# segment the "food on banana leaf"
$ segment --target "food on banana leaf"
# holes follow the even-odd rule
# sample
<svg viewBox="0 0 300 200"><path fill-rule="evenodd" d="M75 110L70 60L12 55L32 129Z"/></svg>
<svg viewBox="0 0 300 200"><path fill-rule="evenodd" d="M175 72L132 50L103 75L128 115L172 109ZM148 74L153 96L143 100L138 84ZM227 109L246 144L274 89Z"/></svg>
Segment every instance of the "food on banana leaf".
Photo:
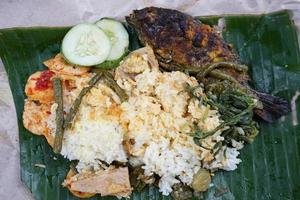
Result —
<svg viewBox="0 0 300 200"><path fill-rule="evenodd" d="M28 98L25 103L23 117L24 126L35 135L44 135L53 150L76 164L72 164L63 184L74 195L81 198L86 198L99 194L103 196L129 197L134 189L140 191L149 185L157 186L163 195L170 195L175 199L187 199L198 196L210 188L213 176L219 170L234 171L240 162L239 151L248 143L252 143L259 131L258 123L253 120L254 113L259 112L264 119L265 102L271 102L267 110L278 111L283 108L287 111L286 103L282 99L254 91L246 84L249 79L247 66L240 64L231 46L225 43L212 27L202 24L185 14L173 10L150 7L135 12L126 19L137 31L141 41L146 46L130 53L122 60L117 68L112 70L78 66L69 63L59 54L44 63L49 69L30 76L25 87L25 92ZM271 107L277 102L279 107ZM274 118L266 115L266 120Z"/></svg>

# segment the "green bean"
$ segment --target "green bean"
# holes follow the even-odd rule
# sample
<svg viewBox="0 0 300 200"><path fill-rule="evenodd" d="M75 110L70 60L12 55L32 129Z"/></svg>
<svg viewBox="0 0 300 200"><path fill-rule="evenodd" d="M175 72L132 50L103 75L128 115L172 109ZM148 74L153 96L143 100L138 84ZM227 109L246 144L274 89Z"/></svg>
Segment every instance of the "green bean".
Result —
<svg viewBox="0 0 300 200"><path fill-rule="evenodd" d="M78 111L78 110L83 98L100 79L102 77L102 73L100 72L99 72L89 81L88 86L83 88L80 93L75 100L73 104L70 109L69 113L67 113L65 120L64 127L65 129L70 127L70 126Z"/></svg>
<svg viewBox="0 0 300 200"><path fill-rule="evenodd" d="M78 171L76 167L77 163L72 162L70 165L70 171L71 169L74 174L78 174Z"/></svg>
<svg viewBox="0 0 300 200"><path fill-rule="evenodd" d="M198 74L199 78L202 78L209 74L211 71L217 68L231 68L241 72L244 71L248 71L248 66L231 62L214 62L216 63L211 63L203 66L195 67L189 67L183 70L186 71L184 72Z"/></svg>
<svg viewBox="0 0 300 200"><path fill-rule="evenodd" d="M229 80L231 82L235 83L239 85L240 84L236 79L229 75L219 70L216 69L210 72L209 73L210 76L216 78L224 80Z"/></svg>
<svg viewBox="0 0 300 200"><path fill-rule="evenodd" d="M203 146L201 142L200 143L199 138L195 137L193 139L195 144L201 147L202 148L210 151L213 150L213 149Z"/></svg>
<svg viewBox="0 0 300 200"><path fill-rule="evenodd" d="M197 74L197 78L203 78L208 74L214 70L214 69L222 67L231 68L232 68L238 71L248 71L248 67L246 65L236 64L238 63L226 62L216 62L218 63L213 63L206 66L204 70L202 70Z"/></svg>
<svg viewBox="0 0 300 200"><path fill-rule="evenodd" d="M128 100L128 97L124 90L118 85L112 76L109 72L103 72L104 76L104 82L110 87L114 90L119 97L122 103L123 102L125 101Z"/></svg>
<svg viewBox="0 0 300 200"><path fill-rule="evenodd" d="M203 67L189 67L183 70L183 72L187 74L196 74L200 73L203 69Z"/></svg>
<svg viewBox="0 0 300 200"><path fill-rule="evenodd" d="M60 79L57 77L55 77L52 79L54 91L55 101L57 104L58 105L56 111L56 128L54 141L53 150L56 153L60 153L61 151L63 138L64 130L63 125L64 121L63 104L63 103L62 84Z"/></svg>
<svg viewBox="0 0 300 200"><path fill-rule="evenodd" d="M213 150L212 152L215 157L221 149L223 145L222 144L224 143L220 142L218 142L214 145Z"/></svg>
<svg viewBox="0 0 300 200"><path fill-rule="evenodd" d="M104 73L98 72L100 73L96 73L91 79L88 83L89 84L88 88L89 86L91 90L92 86L93 88L95 84L99 81L103 74Z"/></svg>

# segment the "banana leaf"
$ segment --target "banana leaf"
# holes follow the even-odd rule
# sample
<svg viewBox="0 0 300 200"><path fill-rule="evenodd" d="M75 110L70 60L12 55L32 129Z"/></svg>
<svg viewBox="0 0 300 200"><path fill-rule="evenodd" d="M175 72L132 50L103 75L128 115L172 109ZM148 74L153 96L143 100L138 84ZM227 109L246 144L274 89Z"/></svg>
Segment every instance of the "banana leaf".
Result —
<svg viewBox="0 0 300 200"><path fill-rule="evenodd" d="M45 69L42 62L59 52L61 40L70 27L35 27L33 28L16 28L0 30L0 56L5 66L13 96L17 114L19 131L20 147L21 180L37 200L73 200L78 199L70 194L61 184L68 170L69 162L62 157L54 154L44 138L32 134L23 127L22 120L22 115L25 96L24 89L27 78L35 71ZM300 125L292 125L292 115L290 114L272 124L260 123L260 134L252 144L245 147L241 152L242 162L236 171L231 172L219 171L213 178L213 184L204 195L204 199L241 199L245 200L264 199L300 199ZM252 78L251 85L257 90L274 94L290 100L300 88L300 55L296 30L289 11L282 11L274 13L258 15L198 17L201 21L211 24L216 24L219 18L223 18L226 26L223 32L225 40L233 44L243 63L249 65ZM155 187L151 187L141 192L134 192L130 199L143 200L172 199L161 195ZM139 43L133 30L129 29L130 37L130 50L138 48ZM98 196L90 199L116 199L112 197L102 197ZM300 104L298 99L296 112L300 115ZM45 164L46 168L35 167L35 164Z"/></svg>

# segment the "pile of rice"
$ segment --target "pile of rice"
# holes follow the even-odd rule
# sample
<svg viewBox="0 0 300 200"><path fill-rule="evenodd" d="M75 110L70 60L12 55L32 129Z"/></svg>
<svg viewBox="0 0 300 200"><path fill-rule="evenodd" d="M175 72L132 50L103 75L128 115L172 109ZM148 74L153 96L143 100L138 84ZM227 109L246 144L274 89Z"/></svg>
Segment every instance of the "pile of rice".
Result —
<svg viewBox="0 0 300 200"><path fill-rule="evenodd" d="M216 143L225 139L220 136L221 131L216 132L215 134L202 140L201 145L207 148L202 148L194 143L193 139L190 135L194 130L195 122L199 128L204 131L210 131L215 129L221 122L219 113L208 106L203 105L196 99L191 97L186 90L187 85L193 87L198 85L197 80L181 72L161 72L157 65L149 65L149 58L143 56L138 65L144 67L135 68L129 65L134 65L134 62L127 61L117 68L116 79L119 85L126 91L129 96L129 100L121 104L122 112L120 121L128 126L125 139L131 141L128 150L131 157L138 158L146 176L150 176L157 173L161 178L159 182L159 189L164 195L168 195L172 190L172 185L181 182L190 185L193 179L193 175L202 167L213 169L221 168L227 170L234 170L240 161L237 157L239 153L234 149L223 147L219 151L215 157L208 148L212 149ZM129 76L119 76L120 71L128 75ZM197 92L204 94L200 87Z"/></svg>

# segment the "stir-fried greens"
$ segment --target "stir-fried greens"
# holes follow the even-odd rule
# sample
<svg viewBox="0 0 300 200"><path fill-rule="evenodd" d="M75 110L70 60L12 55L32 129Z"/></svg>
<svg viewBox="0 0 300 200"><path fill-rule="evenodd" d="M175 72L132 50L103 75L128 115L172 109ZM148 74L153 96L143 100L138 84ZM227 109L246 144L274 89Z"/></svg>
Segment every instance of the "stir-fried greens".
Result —
<svg viewBox="0 0 300 200"><path fill-rule="evenodd" d="M212 85L208 86L207 96L197 94L197 88L186 88L190 93L201 102L203 102L206 104L219 111L221 115L221 118L224 122L219 125L218 127L211 131L207 132L202 132L199 129L195 131L195 138L201 139L209 136L214 134L218 130L226 128L223 134L228 139L234 139L238 141L244 140L250 144L258 133L257 124L253 119L253 110L258 106L259 102L252 96L241 90L237 88L233 88L231 84L226 81L221 81Z"/></svg>

